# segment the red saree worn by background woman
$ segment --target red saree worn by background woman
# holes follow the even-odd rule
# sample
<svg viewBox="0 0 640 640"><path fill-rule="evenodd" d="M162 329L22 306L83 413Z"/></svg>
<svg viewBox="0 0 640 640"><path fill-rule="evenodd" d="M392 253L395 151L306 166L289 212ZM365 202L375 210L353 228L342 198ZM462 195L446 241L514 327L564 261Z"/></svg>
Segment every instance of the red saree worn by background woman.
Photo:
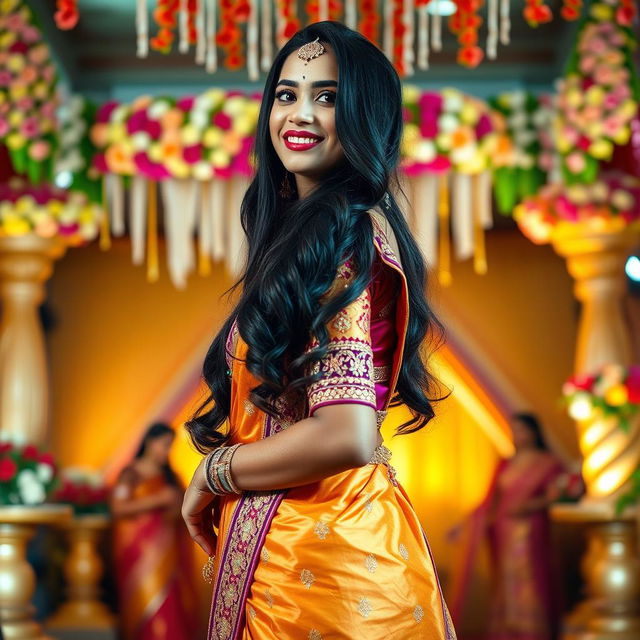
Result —
<svg viewBox="0 0 640 640"><path fill-rule="evenodd" d="M389 464L390 451L381 445L370 464L326 478L322 481L284 491L250 492L224 498L220 505L219 532L216 553L216 572L208 638L218 640L366 639L371 640L451 640L455 637L428 546L416 514ZM247 346L233 326L227 342L228 363L232 373L231 441L247 443L267 437L312 414L318 407L333 403L363 403L376 409L380 426L399 375L408 318L408 289L402 269L376 215L372 214L376 258L370 286L352 303L337 314L327 326L330 338L328 354L318 366L324 377L301 394L279 402L284 419L276 421L249 402L249 390L259 383L243 365ZM332 288L348 286L352 273L348 262L340 268Z"/></svg>
<svg viewBox="0 0 640 640"><path fill-rule="evenodd" d="M564 471L558 460L550 453L540 453L531 463L514 473L506 459L499 463L485 500L473 513L468 526L467 541L457 588L451 600L454 619L460 624L465 598L478 549L484 537L488 541L491 560L492 582L487 640L549 640L553 637L557 614L551 568L549 523L546 509L538 509L532 513L512 515L518 508L529 500L545 495L548 487Z"/></svg>
<svg viewBox="0 0 640 640"><path fill-rule="evenodd" d="M120 616L124 640L194 640L198 615L196 608L196 593L190 577L192 547L183 522L164 508L141 513L134 516L117 518L114 522L114 557L120 607ZM159 491L166 486L166 479L161 475L146 479L130 467L123 471L119 484L129 484L132 498L144 497Z"/></svg>

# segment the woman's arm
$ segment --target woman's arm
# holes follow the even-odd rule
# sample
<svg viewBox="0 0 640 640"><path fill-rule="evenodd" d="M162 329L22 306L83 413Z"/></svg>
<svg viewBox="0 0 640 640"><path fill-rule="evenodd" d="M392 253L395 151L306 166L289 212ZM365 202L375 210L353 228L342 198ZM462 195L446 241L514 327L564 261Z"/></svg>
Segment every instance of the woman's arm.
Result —
<svg viewBox="0 0 640 640"><path fill-rule="evenodd" d="M114 488L111 495L110 505L111 513L116 517L127 517L157 509L173 507L178 503L179 497L174 488L168 487L164 487L156 493L151 495L136 498L132 497L132 490L131 485L125 482L119 482Z"/></svg>

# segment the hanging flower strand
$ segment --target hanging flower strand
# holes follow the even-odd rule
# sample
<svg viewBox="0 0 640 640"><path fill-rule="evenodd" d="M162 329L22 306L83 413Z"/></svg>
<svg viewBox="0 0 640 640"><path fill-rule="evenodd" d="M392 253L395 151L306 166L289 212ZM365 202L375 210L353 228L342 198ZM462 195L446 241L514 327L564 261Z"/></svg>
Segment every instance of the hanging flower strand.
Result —
<svg viewBox="0 0 640 640"><path fill-rule="evenodd" d="M378 43L378 37L379 17L376 8L376 4L374 0L359 0L358 7L358 11L360 18L358 25L358 29L368 40L377 45Z"/></svg>
<svg viewBox="0 0 640 640"><path fill-rule="evenodd" d="M175 36L174 32L177 26L177 13L179 6L179 0L158 0L157 6L153 13L153 17L159 28L158 32L150 41L150 47L154 50L164 53L169 53L171 49Z"/></svg>
<svg viewBox="0 0 640 640"><path fill-rule="evenodd" d="M449 28L457 37L460 47L457 57L458 63L471 68L477 67L484 57L484 52L478 45L478 31L484 20L477 14L484 4L484 0L457 0L458 10L449 20Z"/></svg>
<svg viewBox="0 0 640 640"><path fill-rule="evenodd" d="M77 5L77 0L56 0L56 6L57 10L54 15L54 19L57 27L62 30L70 30L75 27L79 19L79 13Z"/></svg>

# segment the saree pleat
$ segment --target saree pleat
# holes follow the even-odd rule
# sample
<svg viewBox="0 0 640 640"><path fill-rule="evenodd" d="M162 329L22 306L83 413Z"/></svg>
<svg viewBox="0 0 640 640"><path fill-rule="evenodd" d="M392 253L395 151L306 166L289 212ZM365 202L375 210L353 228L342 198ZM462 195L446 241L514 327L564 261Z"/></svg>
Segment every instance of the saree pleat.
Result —
<svg viewBox="0 0 640 640"><path fill-rule="evenodd" d="M248 493L222 500L216 556L216 574L208 636L210 640L362 639L373 640L456 639L421 524L387 459L344 472L307 485L285 491ZM408 317L408 290L403 271L375 215L371 215L377 256L372 283L360 297L337 314L329 324L330 350L318 367L324 377L307 391L306 396L283 399L279 421L267 416L248 401L250 389L258 383L243 365L247 347L234 324L227 340L228 363L232 372L232 393L230 419L232 442L252 442L272 434L311 414L317 407L336 402L356 402L375 407L381 422L384 417L400 371ZM334 286L348 286L352 271L348 262L340 267Z"/></svg>

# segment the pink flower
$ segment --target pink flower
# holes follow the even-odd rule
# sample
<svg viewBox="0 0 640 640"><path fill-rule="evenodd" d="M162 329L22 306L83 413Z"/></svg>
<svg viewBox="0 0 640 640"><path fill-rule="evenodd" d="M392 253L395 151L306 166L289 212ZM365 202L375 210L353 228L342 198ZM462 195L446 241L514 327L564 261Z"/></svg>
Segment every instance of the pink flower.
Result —
<svg viewBox="0 0 640 640"><path fill-rule="evenodd" d="M34 138L38 134L40 130L38 119L34 117L30 117L25 119L20 128L22 135L28 139Z"/></svg>
<svg viewBox="0 0 640 640"><path fill-rule="evenodd" d="M436 117L425 117L423 112L420 125L420 130L422 137L426 138L431 139L435 138L438 132L438 126Z"/></svg>
<svg viewBox="0 0 640 640"><path fill-rule="evenodd" d="M54 66L50 64L45 67L42 71L42 75L44 80L49 83L53 82L55 78L56 74L56 70Z"/></svg>
<svg viewBox="0 0 640 640"><path fill-rule="evenodd" d="M147 119L144 126L144 131L149 134L150 137L155 140L159 139L162 133L162 127L160 123L155 120Z"/></svg>
<svg viewBox="0 0 640 640"><path fill-rule="evenodd" d="M25 112L31 110L34 105L33 99L27 96L22 98L16 102L16 105L19 110Z"/></svg>
<svg viewBox="0 0 640 640"><path fill-rule="evenodd" d="M153 162L150 160L145 152L141 151L134 154L133 160L136 166L142 174L155 181L159 181L170 177L169 171L161 164Z"/></svg>
<svg viewBox="0 0 640 640"><path fill-rule="evenodd" d="M609 137L613 137L621 130L625 123L622 118L615 115L612 115L604 120L603 125L603 132L605 136Z"/></svg>
<svg viewBox="0 0 640 640"><path fill-rule="evenodd" d="M105 174L109 172L108 166L106 160L105 153L98 153L93 156L92 161L92 165L99 173Z"/></svg>
<svg viewBox="0 0 640 640"><path fill-rule="evenodd" d="M194 164L198 162L202 159L202 152L203 148L201 144L196 144L183 148L183 158L186 162L190 164Z"/></svg>
<svg viewBox="0 0 640 640"><path fill-rule="evenodd" d="M31 84L37 79L38 75L38 71L35 66L30 65L25 67L22 71L20 75L20 79L27 84Z"/></svg>
<svg viewBox="0 0 640 640"><path fill-rule="evenodd" d="M608 49L606 41L601 38L595 37L590 40L589 45L589 51L594 54L599 55L603 53Z"/></svg>
<svg viewBox="0 0 640 640"><path fill-rule="evenodd" d="M31 62L37 65L43 64L49 57L49 50L46 44L43 43L31 49L28 54L28 57Z"/></svg>
<svg viewBox="0 0 640 640"><path fill-rule="evenodd" d="M4 70L0 70L0 87L7 87L11 84L12 80L12 74L8 71Z"/></svg>
<svg viewBox="0 0 640 640"><path fill-rule="evenodd" d="M119 103L116 101L109 101L102 105L98 110L96 116L96 122L101 123L105 123L109 122L112 113L117 107Z"/></svg>
<svg viewBox="0 0 640 640"><path fill-rule="evenodd" d="M612 84L615 77L614 69L608 66L604 65L598 65L595 70L593 75L594 79L597 84L608 85Z"/></svg>
<svg viewBox="0 0 640 640"><path fill-rule="evenodd" d="M129 118L126 124L127 132L131 135L141 131L145 131L145 126L148 119L147 115L145 110L138 110L133 113Z"/></svg>
<svg viewBox="0 0 640 640"><path fill-rule="evenodd" d="M41 39L41 35L38 29L30 25L25 25L22 30L22 40L31 45Z"/></svg>
<svg viewBox="0 0 640 640"><path fill-rule="evenodd" d="M29 155L34 161L40 162L44 160L49 156L51 150L51 146L48 141L41 140L37 141L30 145L29 150Z"/></svg>
<svg viewBox="0 0 640 640"><path fill-rule="evenodd" d="M597 58L592 55L584 55L580 60L579 65L580 71L585 74L591 73L595 67L597 62Z"/></svg>
<svg viewBox="0 0 640 640"><path fill-rule="evenodd" d="M21 31L25 24L24 20L21 13L14 13L6 17L5 25L8 30L11 31L17 32Z"/></svg>
<svg viewBox="0 0 640 640"><path fill-rule="evenodd" d="M556 201L555 205L558 216L561 218L572 221L577 221L579 216L578 215L578 208L565 197L563 196L559 196Z"/></svg>
<svg viewBox="0 0 640 640"><path fill-rule="evenodd" d="M4 118L0 117L0 138L1 138L7 135L10 130L10 127L8 123Z"/></svg>
<svg viewBox="0 0 640 640"><path fill-rule="evenodd" d="M640 403L640 365L633 365L629 367L628 374L626 381L629 402L637 404Z"/></svg>
<svg viewBox="0 0 640 640"><path fill-rule="evenodd" d="M226 114L220 110L212 119L212 123L216 126L224 130L228 130L231 128L232 122L231 118Z"/></svg>
<svg viewBox="0 0 640 640"><path fill-rule="evenodd" d="M576 174L581 173L585 169L586 165L586 161L584 155L578 151L574 151L566 157L565 162L567 167L572 173Z"/></svg>
<svg viewBox="0 0 640 640"><path fill-rule="evenodd" d="M19 54L24 56L28 50L28 45L22 41L18 41L13 44L9 47L9 52L12 54Z"/></svg>
<svg viewBox="0 0 640 640"><path fill-rule="evenodd" d="M482 114L475 128L476 137L479 139L490 133L493 129L491 121L487 114Z"/></svg>
<svg viewBox="0 0 640 640"><path fill-rule="evenodd" d="M184 97L177 101L176 107L185 112L190 112L193 107L194 102L195 98L192 96Z"/></svg>
<svg viewBox="0 0 640 640"><path fill-rule="evenodd" d="M56 111L56 105L52 101L41 104L40 111L43 117L48 118L54 118Z"/></svg>
<svg viewBox="0 0 640 640"><path fill-rule="evenodd" d="M231 166L223 168L214 167L214 176L218 178L225 179L229 179L232 177L232 173Z"/></svg>

